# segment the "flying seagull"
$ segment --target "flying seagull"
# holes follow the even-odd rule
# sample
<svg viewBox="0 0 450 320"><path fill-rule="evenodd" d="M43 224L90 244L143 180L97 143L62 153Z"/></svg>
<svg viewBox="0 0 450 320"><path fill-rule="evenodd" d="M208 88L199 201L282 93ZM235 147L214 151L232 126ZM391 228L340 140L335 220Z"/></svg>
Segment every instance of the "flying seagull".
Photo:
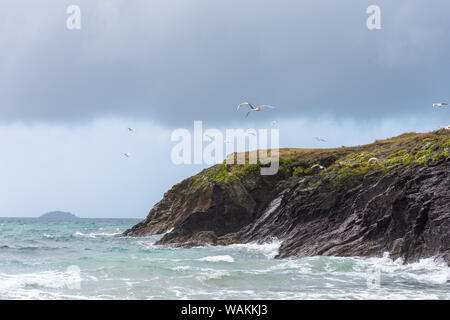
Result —
<svg viewBox="0 0 450 320"><path fill-rule="evenodd" d="M205 134L205 138L206 136L210 142L211 141L213 140L213 137L207 134Z"/></svg>
<svg viewBox="0 0 450 320"><path fill-rule="evenodd" d="M130 127L128 127L128 131L130 132L133 132L134 130L134 128Z"/></svg>
<svg viewBox="0 0 450 320"><path fill-rule="evenodd" d="M449 105L447 104L449 103L442 102L440 103L436 103L432 104L433 107L437 107L441 108L441 107Z"/></svg>
<svg viewBox="0 0 450 320"><path fill-rule="evenodd" d="M276 126L277 124L277 120L276 122L275 120L271 122L272 127L273 126Z"/></svg>
<svg viewBox="0 0 450 320"><path fill-rule="evenodd" d="M238 111L241 106L245 106L245 105L250 107L250 109L246 115L247 118L252 111L256 112L260 112L262 109L263 108L271 108L271 109L275 108L275 107L268 105L262 105L255 107L251 104L247 102L243 102L238 105L237 109Z"/></svg>
<svg viewBox="0 0 450 320"><path fill-rule="evenodd" d="M124 152L124 156L128 158L131 156L131 153L129 152L125 153Z"/></svg>
<svg viewBox="0 0 450 320"><path fill-rule="evenodd" d="M312 169L319 168L321 170L325 169L325 167L321 165L317 164L314 165L310 168Z"/></svg>
<svg viewBox="0 0 450 320"><path fill-rule="evenodd" d="M319 142L326 142L326 140L318 137L315 137L313 138Z"/></svg>

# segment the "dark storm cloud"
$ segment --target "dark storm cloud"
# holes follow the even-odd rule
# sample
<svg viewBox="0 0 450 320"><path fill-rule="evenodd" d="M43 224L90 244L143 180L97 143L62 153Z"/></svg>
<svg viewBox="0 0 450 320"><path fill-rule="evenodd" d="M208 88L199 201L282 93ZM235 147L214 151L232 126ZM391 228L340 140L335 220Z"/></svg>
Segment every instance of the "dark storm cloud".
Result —
<svg viewBox="0 0 450 320"><path fill-rule="evenodd" d="M106 116L125 116L154 119L173 126L196 119L222 122L240 117L233 110L240 101L277 105L276 116L287 117L323 113L333 116L360 118L397 116L402 113L421 115L433 103L450 97L448 76L450 69L449 48L450 20L448 16L450 5L449 1L376 1L381 8L382 30L369 31L366 27L366 9L373 1L265 1L261 0L117 1L31 1L7 0L0 3L0 121L49 122L83 121ZM70 3L81 6L82 28L78 31L66 30L66 8Z"/></svg>

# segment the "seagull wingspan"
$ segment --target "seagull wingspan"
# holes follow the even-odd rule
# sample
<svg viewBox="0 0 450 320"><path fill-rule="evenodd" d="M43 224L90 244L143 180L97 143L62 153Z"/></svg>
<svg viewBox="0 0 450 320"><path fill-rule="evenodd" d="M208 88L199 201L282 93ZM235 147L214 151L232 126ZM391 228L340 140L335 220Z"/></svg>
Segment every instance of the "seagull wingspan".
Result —
<svg viewBox="0 0 450 320"><path fill-rule="evenodd" d="M251 104L247 102L242 102L244 103L240 103L237 108L239 110L240 107L246 105L250 107L251 109L255 109Z"/></svg>

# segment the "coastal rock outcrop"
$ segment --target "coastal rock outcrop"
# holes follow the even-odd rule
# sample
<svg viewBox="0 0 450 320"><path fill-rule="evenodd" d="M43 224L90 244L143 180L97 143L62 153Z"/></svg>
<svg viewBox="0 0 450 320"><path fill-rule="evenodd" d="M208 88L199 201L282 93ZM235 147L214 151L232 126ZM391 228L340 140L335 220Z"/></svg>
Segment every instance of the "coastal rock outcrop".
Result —
<svg viewBox="0 0 450 320"><path fill-rule="evenodd" d="M280 170L275 176L263 176L259 174L260 164L232 165L220 164L204 170L200 173L174 186L150 212L146 219L125 232L125 236L143 236L166 233L156 244L186 247L204 245L226 245L234 243L263 242L276 238L282 241L277 258L313 256L318 255L349 256L379 256L388 251L393 258L400 257L409 262L428 257L440 257L450 264L450 134L446 129L424 134L410 133L364 146L329 149L280 149ZM317 165L323 166L324 170L315 170ZM377 162L368 161L376 156Z"/></svg>

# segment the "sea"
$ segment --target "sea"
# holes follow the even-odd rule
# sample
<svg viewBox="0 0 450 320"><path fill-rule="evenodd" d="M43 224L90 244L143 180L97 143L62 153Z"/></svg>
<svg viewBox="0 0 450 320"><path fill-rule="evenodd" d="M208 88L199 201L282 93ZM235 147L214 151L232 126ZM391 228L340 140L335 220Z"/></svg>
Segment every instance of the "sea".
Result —
<svg viewBox="0 0 450 320"><path fill-rule="evenodd" d="M36 218L0 218L0 299L191 299L397 299L450 299L450 270L446 263L430 258L406 265L400 259L392 260L387 253L383 257L371 258L320 256L290 259L275 259L281 243L277 238L265 243L234 244L229 246L209 246L190 248L165 248L154 244L162 235L141 238L117 237L122 232L137 223L138 219L82 219L70 221L49 221Z"/></svg>

